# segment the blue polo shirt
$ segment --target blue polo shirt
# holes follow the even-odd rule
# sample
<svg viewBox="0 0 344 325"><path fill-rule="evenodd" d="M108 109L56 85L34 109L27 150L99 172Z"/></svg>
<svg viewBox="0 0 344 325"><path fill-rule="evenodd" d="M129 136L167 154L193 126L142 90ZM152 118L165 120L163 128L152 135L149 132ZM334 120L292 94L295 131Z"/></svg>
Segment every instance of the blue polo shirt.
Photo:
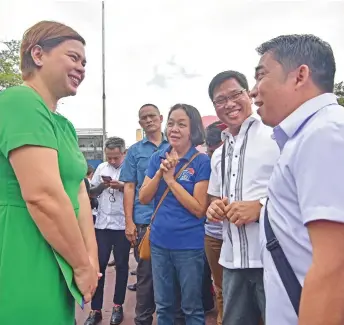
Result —
<svg viewBox="0 0 344 325"><path fill-rule="evenodd" d="M199 249L204 249L204 218L199 219L182 206L170 190L158 211L151 228L150 240L155 245L163 248L176 250ZM195 184L204 180L209 180L211 170L209 156L200 153L182 173L176 181L190 194L193 195ZM147 176L153 178L159 168L162 159L164 159L166 152L170 152L171 146L154 154L151 158L147 172ZM154 199L154 209L158 203L167 186L166 182L162 179L160 183ZM197 151L193 146L189 151L180 161L176 167L176 174L180 169Z"/></svg>
<svg viewBox="0 0 344 325"><path fill-rule="evenodd" d="M148 205L144 205L140 204L139 199L139 191L142 185L150 159L154 152L167 148L169 145L165 137L162 142L158 147L146 138L144 139L136 143L129 148L122 168L119 180L126 183L135 183L136 185L134 207L133 216L133 220L135 224L149 224L150 222L153 211L153 203Z"/></svg>

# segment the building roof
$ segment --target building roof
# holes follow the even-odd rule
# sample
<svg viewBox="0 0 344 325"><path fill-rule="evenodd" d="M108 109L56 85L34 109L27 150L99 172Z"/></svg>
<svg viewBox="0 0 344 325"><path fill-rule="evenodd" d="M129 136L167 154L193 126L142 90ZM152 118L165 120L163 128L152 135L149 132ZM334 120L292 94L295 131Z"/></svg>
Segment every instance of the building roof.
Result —
<svg viewBox="0 0 344 325"><path fill-rule="evenodd" d="M103 134L103 129L101 128L80 128L76 129L77 136L92 135L97 135L102 136Z"/></svg>

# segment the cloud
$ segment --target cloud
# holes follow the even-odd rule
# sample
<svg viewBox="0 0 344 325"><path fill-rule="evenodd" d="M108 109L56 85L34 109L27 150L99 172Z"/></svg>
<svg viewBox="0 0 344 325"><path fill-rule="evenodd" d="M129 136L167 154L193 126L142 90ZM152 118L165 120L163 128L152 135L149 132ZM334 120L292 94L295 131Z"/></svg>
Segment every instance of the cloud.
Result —
<svg viewBox="0 0 344 325"><path fill-rule="evenodd" d="M260 43L281 34L292 33L313 33L328 41L333 48L337 62L337 81L344 80L344 25L342 21L344 2L294 1L269 1L187 0L174 0L114 1L106 0L105 4L106 14L106 68L107 126L108 134L124 137L128 144L135 143L135 131L138 126L137 112L142 103L151 102L157 105L165 116L172 105L178 102L187 102L198 108L202 115L214 115L214 110L207 94L208 83L218 72L231 69L242 71L247 77L251 87L253 83L254 68L259 59L255 49ZM20 39L26 28L39 20L50 19L64 22L72 26L85 37L87 44L86 49L87 59L86 78L79 90L77 96L63 99L60 108L61 113L71 120L77 128L102 126L101 18L101 1L46 1L36 0L34 8L31 2L16 0L2 0L0 15L0 40Z"/></svg>
<svg viewBox="0 0 344 325"><path fill-rule="evenodd" d="M155 65L153 68L153 78L146 83L149 86L154 85L152 86L157 86L161 88L166 88L169 80L178 79L178 78L185 79L191 79L201 77L201 75L195 72L188 72L186 67L175 62L175 55L171 55L173 56L163 64L159 65Z"/></svg>

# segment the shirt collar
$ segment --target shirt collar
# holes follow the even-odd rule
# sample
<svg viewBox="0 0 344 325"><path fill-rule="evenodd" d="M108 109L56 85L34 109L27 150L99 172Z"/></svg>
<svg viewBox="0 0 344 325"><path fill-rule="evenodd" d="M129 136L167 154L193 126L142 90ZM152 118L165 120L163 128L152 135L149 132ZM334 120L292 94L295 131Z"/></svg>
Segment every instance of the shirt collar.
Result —
<svg viewBox="0 0 344 325"><path fill-rule="evenodd" d="M258 115L256 111L254 111L242 124L240 128L239 135L243 129L244 133L248 125L252 122L256 121L260 121L261 122L260 116ZM230 133L227 127L226 129L222 131L221 136L222 141L225 141L230 135Z"/></svg>
<svg viewBox="0 0 344 325"><path fill-rule="evenodd" d="M185 156L181 158L181 159L189 161L194 154L198 151L195 147L192 146L189 150L185 155ZM173 148L169 145L166 149L160 151L159 154L160 158L166 159L166 152L170 153L172 149Z"/></svg>
<svg viewBox="0 0 344 325"><path fill-rule="evenodd" d="M279 146L281 150L282 150L287 140L294 136L303 126L311 116L318 112L322 108L332 104L337 104L337 100L335 95L331 93L326 93L315 97L309 100L304 103L287 117L277 126L273 130L273 137Z"/></svg>
<svg viewBox="0 0 344 325"><path fill-rule="evenodd" d="M107 163L107 166L110 168L112 168L116 170L121 169L123 165L124 161L124 159L121 164L117 167L112 166L110 163Z"/></svg>
<svg viewBox="0 0 344 325"><path fill-rule="evenodd" d="M146 136L142 139L142 143L145 144L148 142L151 143ZM166 136L162 133L162 142L167 142L167 140Z"/></svg>

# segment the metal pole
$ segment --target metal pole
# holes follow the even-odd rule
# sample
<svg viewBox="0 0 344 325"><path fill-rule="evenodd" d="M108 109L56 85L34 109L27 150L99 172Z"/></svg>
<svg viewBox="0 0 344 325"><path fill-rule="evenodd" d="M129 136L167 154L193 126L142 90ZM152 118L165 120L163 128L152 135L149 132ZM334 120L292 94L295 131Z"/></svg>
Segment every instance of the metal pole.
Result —
<svg viewBox="0 0 344 325"><path fill-rule="evenodd" d="M102 88L103 92L102 97L102 118L103 138L103 149L105 148L106 134L106 102L105 75L105 8L104 1L102 1ZM104 155L104 161L105 159L105 153Z"/></svg>

